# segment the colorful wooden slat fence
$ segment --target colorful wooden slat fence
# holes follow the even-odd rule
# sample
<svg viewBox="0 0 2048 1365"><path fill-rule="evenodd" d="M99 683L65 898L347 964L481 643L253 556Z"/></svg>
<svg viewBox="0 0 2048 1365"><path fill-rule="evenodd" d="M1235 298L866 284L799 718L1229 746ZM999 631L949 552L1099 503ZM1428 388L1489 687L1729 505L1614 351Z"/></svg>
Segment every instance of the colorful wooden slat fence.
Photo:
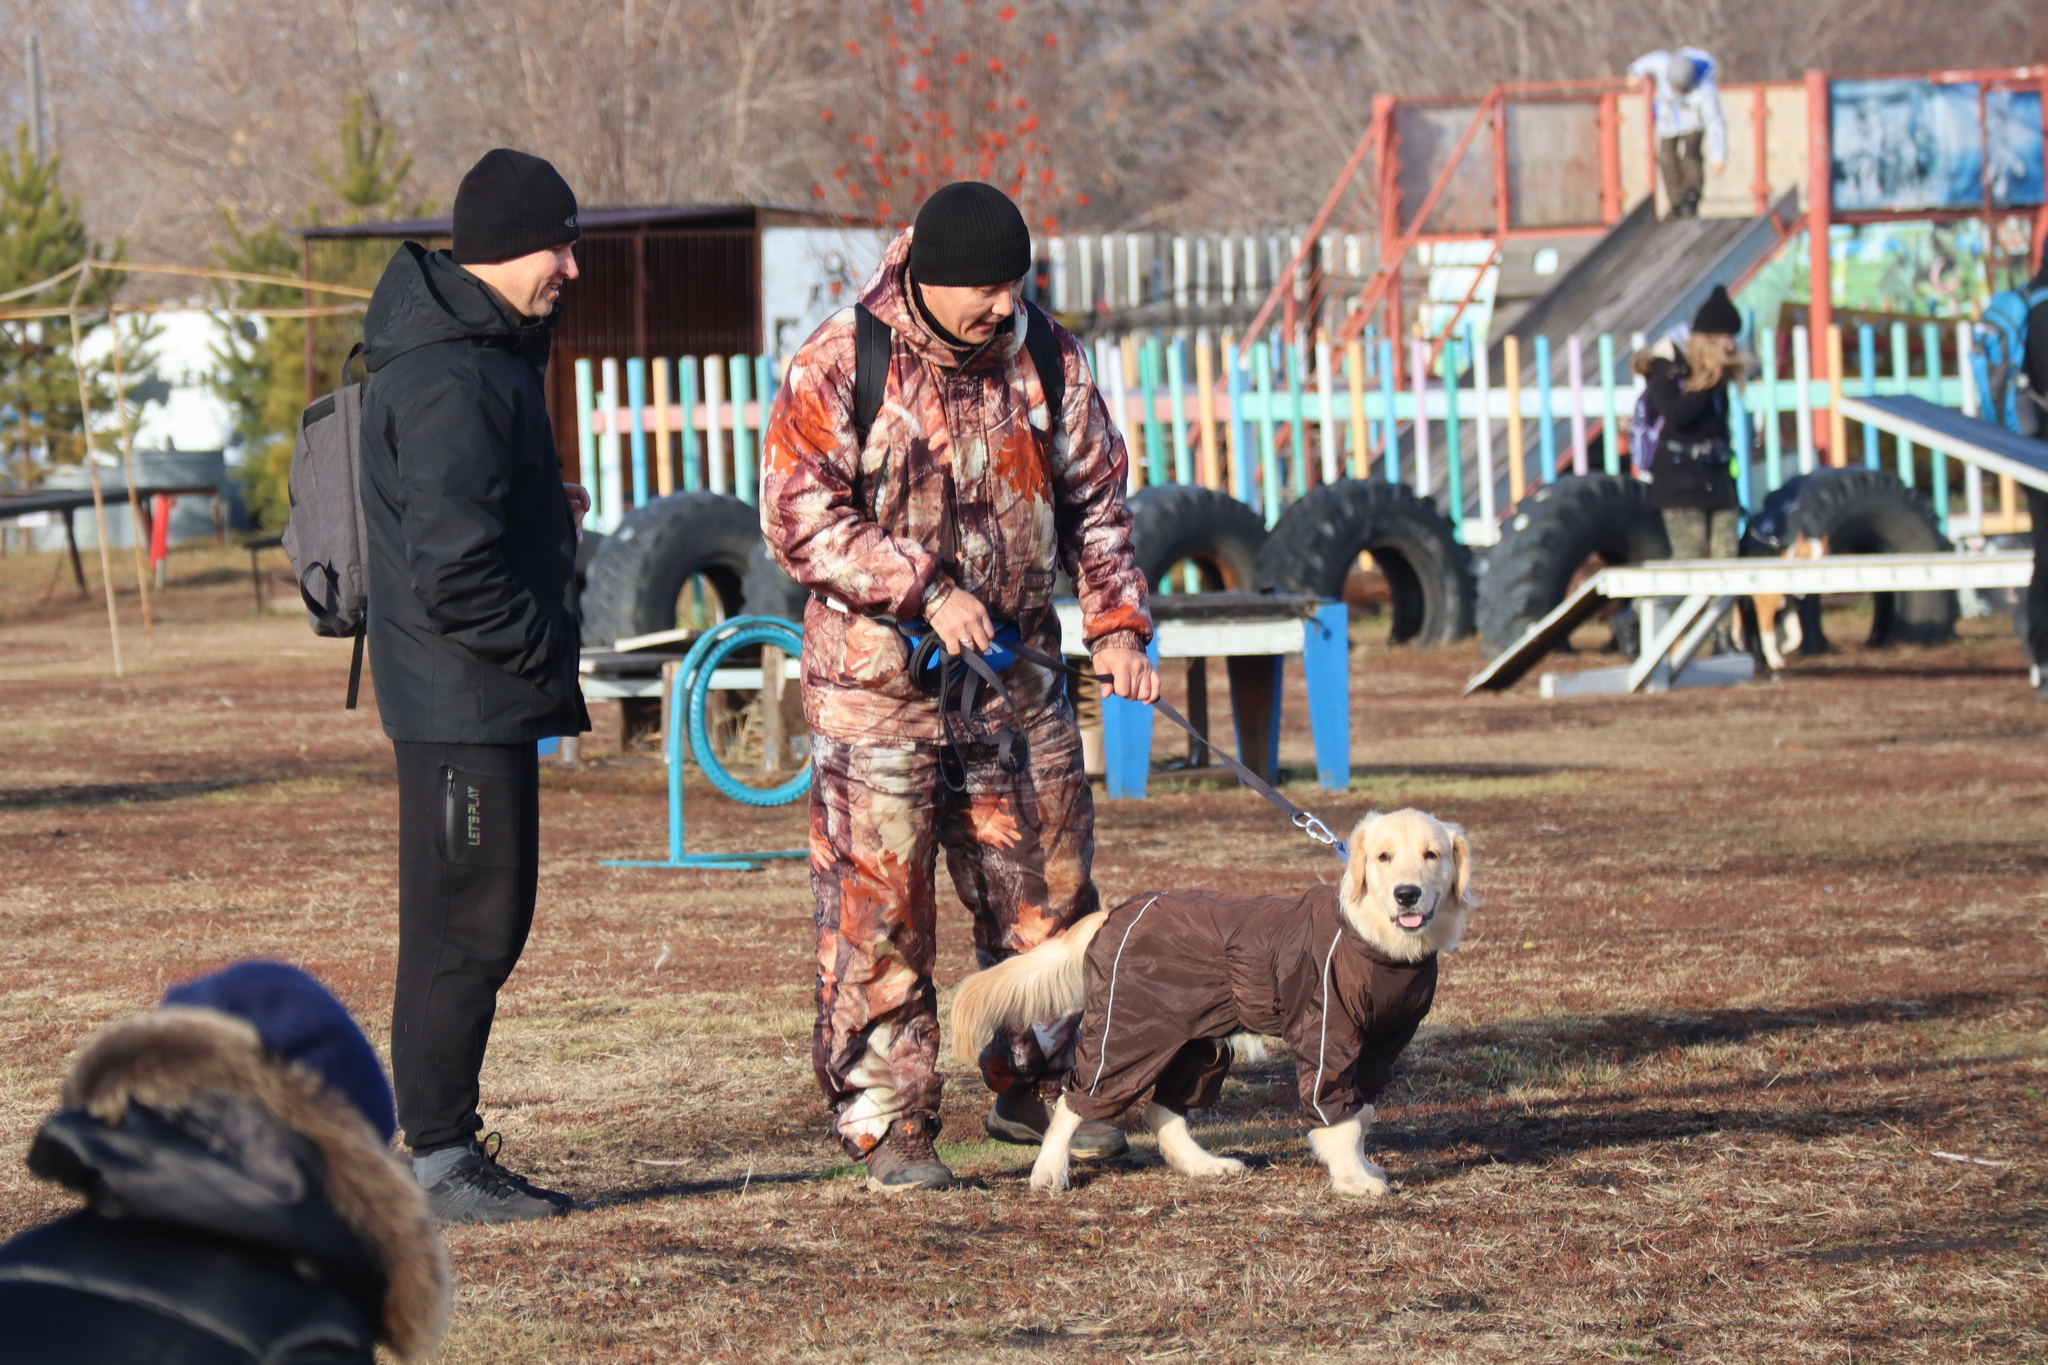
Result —
<svg viewBox="0 0 2048 1365"><path fill-rule="evenodd" d="M1258 341L1246 353L1229 333L1200 332L1094 342L1088 354L1105 403L1131 446L1131 488L1162 482L1194 483L1231 492L1273 525L1289 503L1336 476L1387 478L1461 510L1455 529L1476 544L1494 539L1497 521L1533 489L1586 468L1622 472L1629 412L1642 388L1626 365L1640 337L1510 338L1492 355L1468 331L1435 348L1415 337L1401 367L1394 338L1378 336L1338 348L1328 337ZM1952 535L2017 529L2018 491L1965 470L1959 494L1945 458L1831 416L1839 394L1917 394L1948 406L1976 405L1961 363L1970 345L1970 324L1894 324L1882 330L1865 323L1839 338L1846 371L1834 382L1811 377L1804 326L1791 329L1792 375L1781 375L1779 335L1771 328L1750 329L1760 367L1732 391L1731 408L1738 481L1744 503L1752 508L1788 477L1830 463L1888 464L1908 483L1923 487ZM759 461L779 376L766 356L613 357L576 362L577 453L594 497L593 526L608 531L652 497L700 488L756 499Z"/></svg>

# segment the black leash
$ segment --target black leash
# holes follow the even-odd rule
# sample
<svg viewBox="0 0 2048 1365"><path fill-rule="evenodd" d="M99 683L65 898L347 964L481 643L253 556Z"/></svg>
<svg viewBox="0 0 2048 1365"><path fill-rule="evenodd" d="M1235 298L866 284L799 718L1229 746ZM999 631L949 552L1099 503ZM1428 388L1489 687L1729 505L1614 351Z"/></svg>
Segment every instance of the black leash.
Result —
<svg viewBox="0 0 2048 1365"><path fill-rule="evenodd" d="M1348 862L1348 844L1327 827L1316 815L1294 804L1232 754L1226 752L1198 730L1163 698L1150 703L1154 710L1184 730L1192 738L1202 744L1242 782L1287 816L1291 823L1313 841L1330 847L1340 859ZM1102 684L1113 684L1112 676L1089 673L1063 660L1020 644L1011 647L1018 657L1079 679L1090 679ZM1009 702L1008 694L977 652L963 646L960 657L972 667L977 666Z"/></svg>

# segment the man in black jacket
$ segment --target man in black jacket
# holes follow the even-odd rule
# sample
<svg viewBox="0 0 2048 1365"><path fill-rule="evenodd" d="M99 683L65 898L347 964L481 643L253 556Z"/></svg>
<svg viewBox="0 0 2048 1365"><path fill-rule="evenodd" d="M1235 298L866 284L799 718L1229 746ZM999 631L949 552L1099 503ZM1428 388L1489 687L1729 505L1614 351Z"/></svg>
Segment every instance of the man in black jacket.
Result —
<svg viewBox="0 0 2048 1365"><path fill-rule="evenodd" d="M452 253L404 243L377 287L366 317L362 436L363 499L369 534L369 653L380 712L396 753L399 791L400 944L391 1042L398 1116L431 1205L443 1221L492 1222L565 1214L573 1202L507 1172L480 1141L479 1078L499 988L515 967L529 932L536 900L539 814L536 740L589 729L577 678L579 643L573 580L577 522L589 498L562 481L542 386L559 289L576 275L577 208L571 189L545 160L498 148L468 171L455 198Z"/></svg>

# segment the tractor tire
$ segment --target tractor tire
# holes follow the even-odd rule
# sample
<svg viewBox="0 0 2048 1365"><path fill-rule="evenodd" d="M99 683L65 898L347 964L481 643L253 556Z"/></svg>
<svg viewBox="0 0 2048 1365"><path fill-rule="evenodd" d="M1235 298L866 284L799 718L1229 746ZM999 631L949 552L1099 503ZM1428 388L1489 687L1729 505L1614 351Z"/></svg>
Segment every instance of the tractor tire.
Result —
<svg viewBox="0 0 2048 1365"><path fill-rule="evenodd" d="M1191 485L1160 484L1146 487L1127 499L1132 521L1130 536L1137 563L1150 588L1157 593L1167 572L1182 561L1192 561L1197 567L1203 591L1250 591L1257 577L1260 548L1268 534L1257 512L1224 492Z"/></svg>
<svg viewBox="0 0 2048 1365"><path fill-rule="evenodd" d="M1566 477L1537 490L1516 506L1478 581L1478 622L1483 656L1495 658L1563 601L1580 566L1593 556L1608 566L1669 558L1669 542L1660 514L1649 505L1649 486L1633 479L1603 474Z"/></svg>
<svg viewBox="0 0 2048 1365"><path fill-rule="evenodd" d="M1858 467L1820 469L1800 480L1787 516L1790 534L1827 542L1829 554L1921 554L1947 552L1953 547L1942 534L1930 504L1889 472ZM1960 606L1954 591L1873 594L1873 619L1867 647L1881 647L1904 643L1935 645L1953 639Z"/></svg>
<svg viewBox="0 0 2048 1365"><path fill-rule="evenodd" d="M787 575L769 552L764 541L757 541L750 553L742 587L745 613L752 615L768 616L799 622L803 620L810 593Z"/></svg>
<svg viewBox="0 0 2048 1365"><path fill-rule="evenodd" d="M1285 512L1261 548L1257 583L1260 589L1338 599L1362 551L1370 552L1392 591L1392 642L1429 646L1451 643L1473 632L1474 584L1468 551L1456 541L1450 524L1434 505L1398 483L1352 479L1319 486Z"/></svg>
<svg viewBox="0 0 2048 1365"><path fill-rule="evenodd" d="M760 540L758 512L743 501L724 495L698 491L662 497L632 512L602 542L590 562L582 601L585 645L603 648L620 639L676 627L678 598L689 579L701 575L715 590L725 617L740 615L743 607L742 584L748 568L748 556Z"/></svg>

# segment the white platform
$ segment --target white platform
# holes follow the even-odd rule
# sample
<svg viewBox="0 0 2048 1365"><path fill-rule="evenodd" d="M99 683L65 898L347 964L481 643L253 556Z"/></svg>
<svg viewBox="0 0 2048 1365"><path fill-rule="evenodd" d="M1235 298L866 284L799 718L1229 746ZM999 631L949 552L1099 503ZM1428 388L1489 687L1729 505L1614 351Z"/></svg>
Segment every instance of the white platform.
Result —
<svg viewBox="0 0 2048 1365"><path fill-rule="evenodd" d="M1469 680L1463 692L1507 689L1606 603L1625 600L1678 599L1677 607L1655 631L1646 620L1643 654L1624 670L1624 692L1664 690L1674 669L1682 676L1695 653L1739 598L1768 592L1789 595L1929 591L2023 587L2031 581L2034 561L2028 552L1988 554L1844 555L1805 560L1769 559L1666 561L1602 569ZM1545 690L1544 696L1573 694Z"/></svg>
<svg viewBox="0 0 2048 1365"><path fill-rule="evenodd" d="M1307 621L1299 616L1277 620L1249 622L1181 621L1166 619L1155 621L1154 632L1160 658L1216 658L1236 656L1297 654L1302 652ZM1056 604L1060 622L1063 652L1074 657L1085 654L1083 616L1078 602L1063 601Z"/></svg>

